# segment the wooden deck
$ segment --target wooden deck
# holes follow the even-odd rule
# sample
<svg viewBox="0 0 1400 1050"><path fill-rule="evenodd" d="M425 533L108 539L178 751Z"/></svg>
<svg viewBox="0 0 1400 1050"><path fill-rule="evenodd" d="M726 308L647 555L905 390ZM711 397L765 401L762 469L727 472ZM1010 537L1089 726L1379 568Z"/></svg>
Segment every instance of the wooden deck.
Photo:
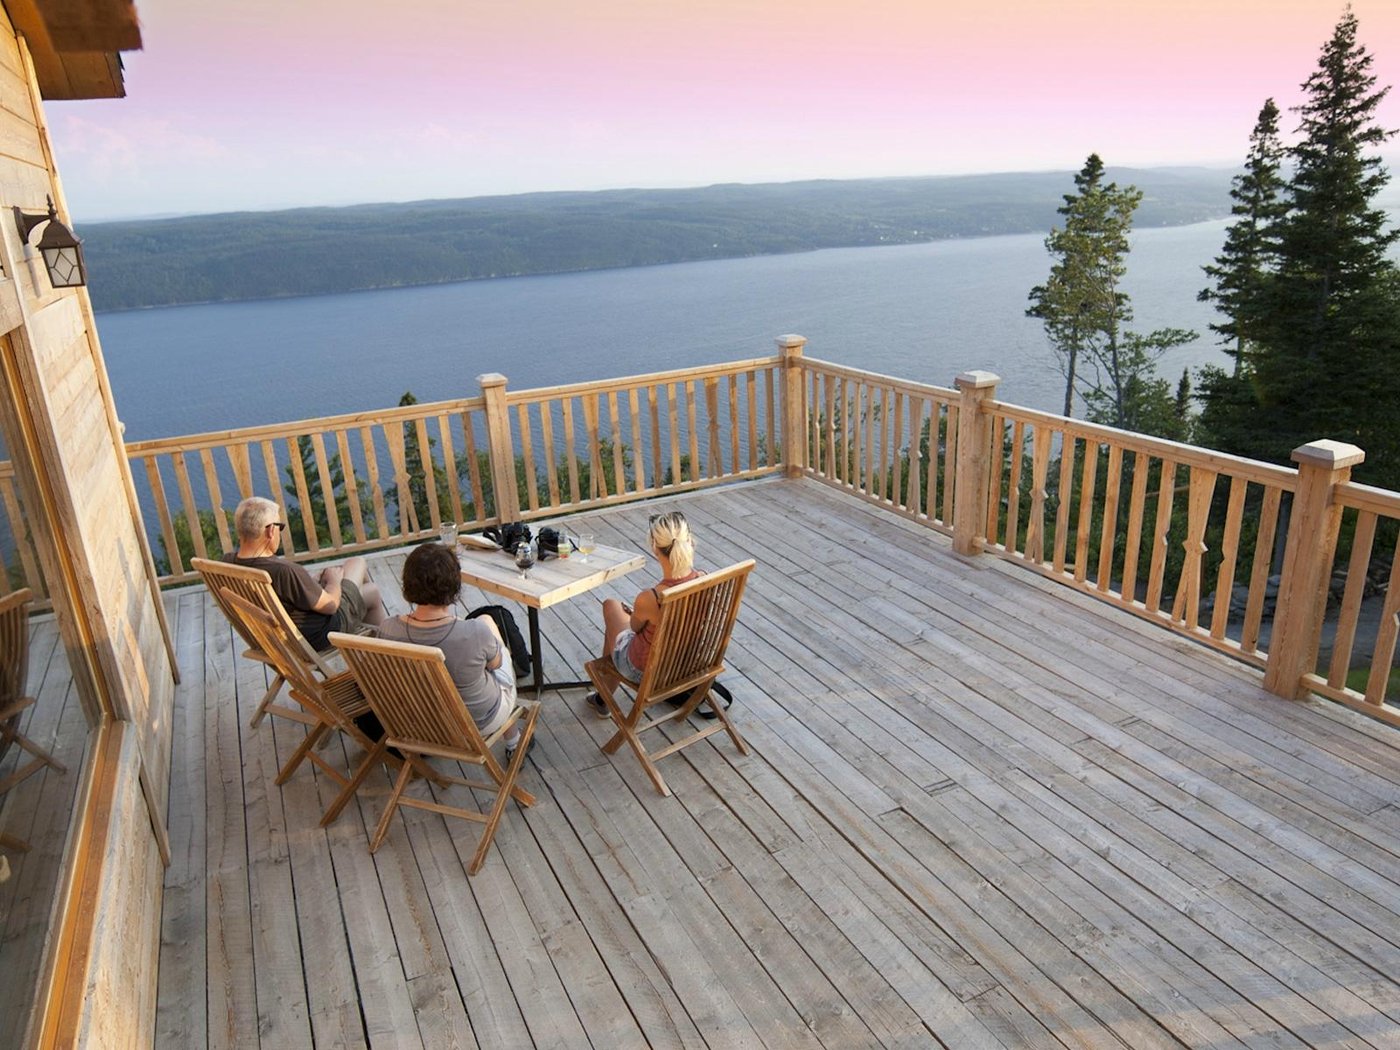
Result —
<svg viewBox="0 0 1400 1050"><path fill-rule="evenodd" d="M527 812L512 805L481 875L465 877L478 827L423 812L406 814L374 858L365 843L388 790L384 781L327 832L316 825L332 786L306 765L280 790L271 781L301 732L282 720L246 728L264 681L202 589L167 596L184 676L177 700L157 1038L158 1047L712 1047L1400 1047L1400 732L1320 701L1293 705L1261 691L1258 673L991 557L964 561L941 536L814 482L736 485L679 500L698 533L702 566L759 559L729 655L738 722L755 752L745 759L721 736L663 761L674 798L656 796L633 757L598 752L607 727L585 710L581 691L549 696L525 784L541 801ZM600 641L596 600L588 596L543 614L548 674L569 677ZM639 547L652 503L592 515L601 543ZM400 555L374 560L373 575L393 596ZM640 572L612 592L629 598L645 581Z"/></svg>

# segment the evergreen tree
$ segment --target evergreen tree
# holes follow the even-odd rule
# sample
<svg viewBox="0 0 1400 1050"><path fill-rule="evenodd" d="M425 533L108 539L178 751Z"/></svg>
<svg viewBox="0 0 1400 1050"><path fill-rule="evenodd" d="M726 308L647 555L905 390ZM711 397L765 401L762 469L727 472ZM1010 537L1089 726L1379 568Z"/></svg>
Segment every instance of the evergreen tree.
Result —
<svg viewBox="0 0 1400 1050"><path fill-rule="evenodd" d="M1048 281L1031 289L1027 315L1041 319L1066 379L1063 415L1071 416L1082 369L1089 357L1115 356L1121 325L1132 318L1127 296L1118 289L1124 272L1131 216L1142 195L1133 187L1121 190L1113 183L1103 183L1104 166L1098 154L1090 154L1082 170L1075 177L1076 193L1067 194L1058 212L1065 219L1063 228L1052 228L1044 246L1054 259Z"/></svg>
<svg viewBox="0 0 1400 1050"><path fill-rule="evenodd" d="M1279 110L1272 97L1264 102L1250 137L1250 145L1244 172L1233 179L1231 192L1233 224L1229 227L1221 254L1203 269L1213 284L1199 293L1199 300L1214 302L1225 320L1210 326L1220 337L1226 352L1234 359L1234 376L1242 374L1249 347L1255 342L1253 331L1261 310L1264 292L1278 262L1278 225L1286 211L1280 167L1283 150L1279 136Z"/></svg>
<svg viewBox="0 0 1400 1050"><path fill-rule="evenodd" d="M1075 179L1076 193L1067 195L1059 212L1065 219L1064 228L1052 229L1044 245L1054 259L1049 280L1031 289L1027 314L1041 319L1066 379L1064 415L1071 416L1076 392L1085 400L1090 419L1117 427L1159 434L1177 428L1169 383L1156 377L1155 362L1166 350L1195 339L1196 333L1179 329L1163 329L1143 335L1125 329L1132 318L1131 298L1121 290L1133 216L1143 194L1135 187L1103 182L1104 166L1098 154L1091 154Z"/></svg>
<svg viewBox="0 0 1400 1050"><path fill-rule="evenodd" d="M1295 446L1323 436L1355 442L1369 453L1363 477L1376 484L1400 483L1400 411L1392 369L1400 347L1400 275L1387 253L1397 236L1373 201L1389 179L1374 150L1394 133L1376 123L1376 110L1390 88L1377 88L1370 55L1357 41L1357 21L1348 7L1323 49L1317 69L1304 84L1305 100L1299 108L1301 141L1290 151L1294 164L1289 212L1279 224L1278 274L1270 281L1256 333L1259 345L1252 355L1259 403L1254 454L1283 462Z"/></svg>

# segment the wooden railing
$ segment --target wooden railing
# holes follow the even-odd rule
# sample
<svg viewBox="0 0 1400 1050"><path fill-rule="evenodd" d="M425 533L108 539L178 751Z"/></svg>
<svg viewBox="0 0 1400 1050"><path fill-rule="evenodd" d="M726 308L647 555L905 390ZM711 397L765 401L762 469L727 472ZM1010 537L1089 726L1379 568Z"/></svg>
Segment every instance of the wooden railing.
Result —
<svg viewBox="0 0 1400 1050"><path fill-rule="evenodd" d="M1395 545L1400 534L1400 495L1350 483L1349 468L1363 457L1354 447L1319 441L1298 449L1294 470L995 401L996 375L976 371L959 376L954 390L920 385L807 358L799 358L803 396L798 425L808 435L800 462L788 461L788 472L812 476L953 536L954 548L965 554L992 553L1266 670L1264 687L1290 698L1316 693L1400 726L1400 709L1385 702L1400 625L1400 591L1388 590L1400 548L1387 552L1377 571L1372 547L1379 534ZM1368 660L1352 666L1364 595L1386 587ZM1344 580L1339 602L1327 600Z"/></svg>
<svg viewBox="0 0 1400 1050"><path fill-rule="evenodd" d="M190 556L215 557L236 547L231 522L233 507L247 495L264 495L277 501L290 527L282 532L285 555L306 560L396 545L434 534L443 519L474 527L494 520L485 438L484 398L472 398L128 444L127 449L147 523L156 530L157 562L163 584L198 579L188 566Z"/></svg>
<svg viewBox="0 0 1400 1050"><path fill-rule="evenodd" d="M958 393L811 359L804 360L806 409L804 424L807 472L886 508L951 535L958 429Z"/></svg>
<svg viewBox="0 0 1400 1050"><path fill-rule="evenodd" d="M21 588L30 588L35 594L34 610L46 609L49 604L46 585L39 563L29 524L19 493L13 462L4 459L0 464L0 536L5 537L0 549L0 596Z"/></svg>
<svg viewBox="0 0 1400 1050"><path fill-rule="evenodd" d="M132 444L127 449L165 584L192 580L188 559L232 550L231 510L247 494L276 498L290 524L283 546L291 558L316 559L402 544L433 535L444 519L472 529L503 520L535 519L784 472L819 480L953 537L954 550L970 556L988 552L1264 669L1264 687L1289 698L1315 693L1400 725L1400 709L1385 703L1400 625L1400 591L1388 589L1400 550L1400 495L1350 482L1350 468L1364 457L1353 447L1318 441L1296 451L1297 469L1270 465L999 402L992 373L965 372L951 389L914 383L805 357L801 336L783 336L776 355L707 367L513 392L502 375L481 376L479 397ZM0 469L0 506L11 530L3 586L43 587L8 463Z"/></svg>
<svg viewBox="0 0 1400 1050"><path fill-rule="evenodd" d="M481 376L481 397L129 444L127 448L164 584L198 578L188 567L190 556L216 557L236 546L230 518L238 500L256 493L276 500L290 526L282 535L287 556L307 560L397 545L434 535L444 519L472 529L500 520L532 519L768 474L778 471L778 356L716 366L510 393L503 375Z"/></svg>

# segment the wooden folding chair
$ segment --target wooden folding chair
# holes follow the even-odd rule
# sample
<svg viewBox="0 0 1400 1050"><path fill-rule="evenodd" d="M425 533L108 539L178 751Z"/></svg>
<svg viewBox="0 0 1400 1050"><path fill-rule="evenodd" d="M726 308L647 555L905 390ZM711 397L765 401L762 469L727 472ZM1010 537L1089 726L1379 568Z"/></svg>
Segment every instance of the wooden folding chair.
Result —
<svg viewBox="0 0 1400 1050"><path fill-rule="evenodd" d="M0 794L4 793L46 766L63 775L68 770L47 751L20 730L21 713L35 703L34 698L23 695L27 679L30 638L28 616L32 593L29 589L20 589L0 599L0 757L16 746L33 757L0 782Z"/></svg>
<svg viewBox="0 0 1400 1050"><path fill-rule="evenodd" d="M751 559L660 592L660 618L641 683L632 684L617 672L610 655L588 662L585 667L618 730L601 749L611 755L626 741L636 754L656 788L663 796L671 793L655 764L657 760L719 732L727 732L741 754L748 755L747 747L722 706L715 701L710 687L724 668L723 659L738 613L747 578L756 563ZM639 735L672 721L685 721L702 703L707 703L718 721L659 750L648 752ZM688 693L675 711L643 722L643 714L651 705ZM615 694L622 685L635 692L632 704L626 711Z"/></svg>
<svg viewBox="0 0 1400 1050"><path fill-rule="evenodd" d="M356 724L355 719L368 713L371 709L349 669L322 679L301 658L300 651L272 616L238 594L225 590L219 594L220 602L236 628L259 650L260 657L289 687L289 694L301 708L279 707L271 709L279 715L309 727L308 733L276 776L275 784L282 785L307 758L342 786L350 780L314 749L326 733L337 730L345 734L368 753L377 745Z"/></svg>
<svg viewBox="0 0 1400 1050"><path fill-rule="evenodd" d="M397 807L408 806L484 823L485 828L467 874L474 875L481 868L510 796L526 807L535 803L535 796L515 785L539 716L540 704L521 700L506 722L488 738L483 738L448 673L442 652L434 647L335 633L329 639L339 649L386 732L374 751L366 757L321 823L333 821L386 750L396 748L405 760L370 844L371 854L381 845ZM406 796L405 789L415 773L444 782L497 793L496 801L489 813ZM431 757L482 766L492 781L488 783L440 775L428 762ZM490 750L523 715L525 723L511 764L504 770Z"/></svg>
<svg viewBox="0 0 1400 1050"><path fill-rule="evenodd" d="M273 619L279 633L298 656L298 660L324 679L332 678L336 673L326 662L325 655L314 650L291 619L272 586L271 576L264 570L226 562L194 557L190 563L200 574L211 595L249 648L242 654L245 658L265 664L274 670L274 678L249 721L250 728L256 728L266 713L297 719L294 709L272 705L286 679L230 610L225 594L235 594L261 610Z"/></svg>

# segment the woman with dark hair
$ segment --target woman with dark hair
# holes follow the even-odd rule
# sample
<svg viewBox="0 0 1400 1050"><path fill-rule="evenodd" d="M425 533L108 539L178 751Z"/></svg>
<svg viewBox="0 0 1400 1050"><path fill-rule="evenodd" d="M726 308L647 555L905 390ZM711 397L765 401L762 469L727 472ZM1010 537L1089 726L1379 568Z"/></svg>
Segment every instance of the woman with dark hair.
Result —
<svg viewBox="0 0 1400 1050"><path fill-rule="evenodd" d="M446 667L483 737L489 737L507 720L516 705L516 686L512 665L495 623L487 616L464 620L457 617L456 604L461 588L460 568L455 551L436 541L417 546L404 561L402 593L415 607L408 613L387 619L376 628L377 637L440 648L445 657ZM510 762L521 732L518 722L506 738L506 762Z"/></svg>
<svg viewBox="0 0 1400 1050"><path fill-rule="evenodd" d="M616 669L628 682L639 683L643 676L660 616L660 592L703 575L694 568L694 542L689 525L681 511L672 511L649 518L649 542L652 555L657 559L662 575L659 585L640 592L631 606L612 598L604 601L602 610L605 630L603 655L611 658ZM586 696L586 702L600 719L610 717L606 705L594 691Z"/></svg>

